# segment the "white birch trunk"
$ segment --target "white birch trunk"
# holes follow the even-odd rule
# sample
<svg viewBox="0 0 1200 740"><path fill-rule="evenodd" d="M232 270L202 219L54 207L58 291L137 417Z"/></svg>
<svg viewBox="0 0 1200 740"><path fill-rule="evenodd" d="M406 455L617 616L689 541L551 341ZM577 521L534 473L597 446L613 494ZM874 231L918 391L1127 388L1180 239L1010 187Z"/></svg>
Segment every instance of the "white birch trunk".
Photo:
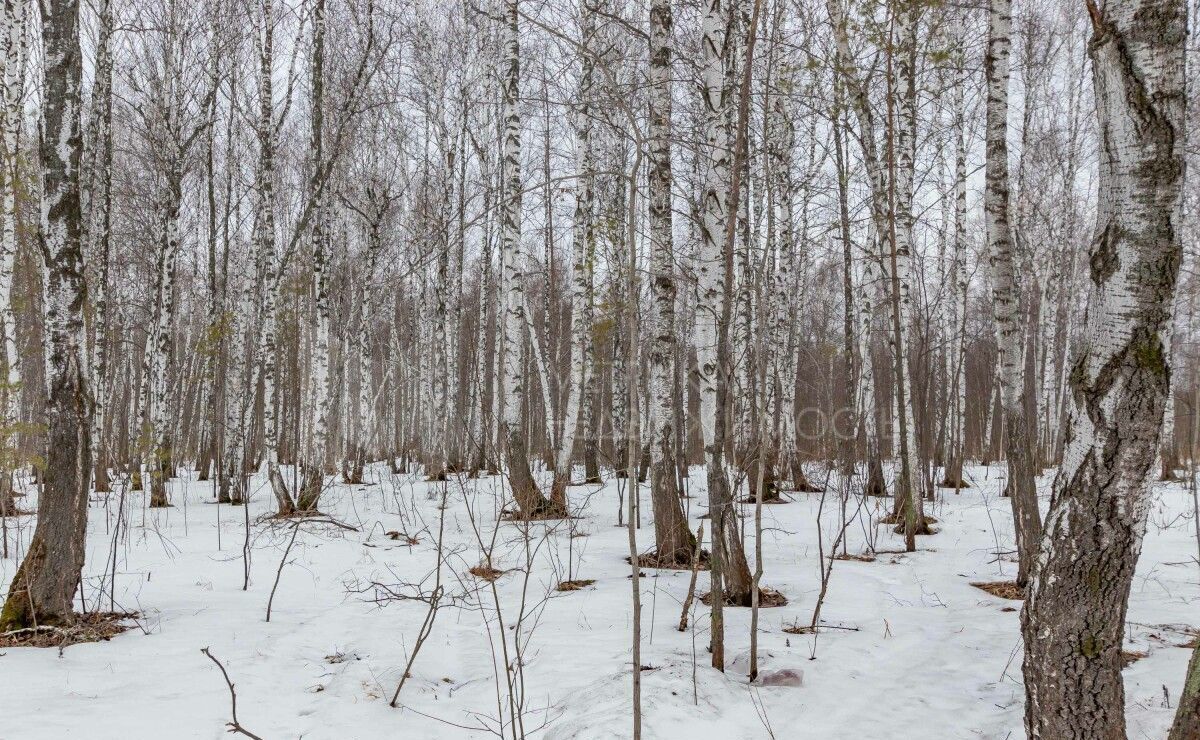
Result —
<svg viewBox="0 0 1200 740"><path fill-rule="evenodd" d="M523 516L532 517L546 514L552 506L539 490L531 474L527 444L521 428L522 414L527 388L524 370L528 327L524 284L527 261L521 239L521 118L519 109L520 48L518 33L518 0L506 0L503 33L504 56L503 93L503 187L501 214L501 242L503 265L502 283L504 294L502 330L503 340L503 381L504 409L501 423L508 463L508 476L511 490Z"/></svg>
<svg viewBox="0 0 1200 740"><path fill-rule="evenodd" d="M984 210L989 249L992 290L1008 470L1007 487L1012 500L1018 553L1017 585L1024 587L1032 568L1041 524L1037 506L1033 452L1026 410L1024 339L1021 295L1018 282L1016 250L1009 222L1009 183L1007 137L1008 90L1011 22L1011 0L989 0L989 36L985 64L987 80L986 147Z"/></svg>
<svg viewBox="0 0 1200 740"><path fill-rule="evenodd" d="M0 331L4 345L4 366L2 420L3 428L0 444L6 450L16 450L21 378L16 335L15 313L12 302L13 273L17 249L16 228L17 217L16 202L17 180L19 176L17 149L22 120L26 53L28 46L27 22L28 8L25 0L4 0L0 40L3 45L4 69L0 84L0 144L3 148L2 170L0 174L0 185L3 189L0 199ZM8 515L12 509L12 470L6 464L0 472L0 515Z"/></svg>
<svg viewBox="0 0 1200 740"><path fill-rule="evenodd" d="M1089 285L1086 328L1070 374L1072 404L1064 433L1067 443L1022 618L1025 653L1023 672L1026 685L1025 730L1031 739L1075 740L1126 737L1122 654L1129 595L1152 501L1149 488L1171 376L1169 341L1174 294L1183 253L1181 239L1186 130L1185 35L1186 5L1180 0L1108 0L1101 8L1088 4L1094 30L1090 48L1100 140L1097 222L1089 253ZM1191 730L1171 737L1195 736Z"/></svg>

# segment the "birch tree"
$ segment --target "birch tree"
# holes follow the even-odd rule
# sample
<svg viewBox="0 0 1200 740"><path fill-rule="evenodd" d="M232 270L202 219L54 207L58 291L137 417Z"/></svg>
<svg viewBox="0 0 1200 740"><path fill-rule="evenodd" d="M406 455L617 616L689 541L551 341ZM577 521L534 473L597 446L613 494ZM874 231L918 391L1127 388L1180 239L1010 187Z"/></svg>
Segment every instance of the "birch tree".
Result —
<svg viewBox="0 0 1200 740"><path fill-rule="evenodd" d="M313 416L307 451L305 457L301 490L297 495L297 508L301 511L316 510L324 485L329 456L328 443L332 395L330 348L329 263L332 243L328 233L329 208L323 185L313 176L309 182L309 196L314 212L309 238L312 258L312 286L315 320L310 382ZM310 167L319 169L325 158L324 145L326 4L325 0L316 0L313 6L311 82Z"/></svg>
<svg viewBox="0 0 1200 740"><path fill-rule="evenodd" d="M1025 726L1030 738L1122 738L1126 736L1121 652L1130 590L1151 503L1147 481L1155 461L1171 375L1169 337L1174 292L1182 254L1181 232L1186 106L1184 68L1186 6L1179 0L1108 0L1102 6L1088 5L1094 33L1089 46L1100 138L1097 224L1089 251L1087 324L1070 373L1071 404L1064 436L1068 440L1022 614L1026 695Z"/></svg>
<svg viewBox="0 0 1200 740"><path fill-rule="evenodd" d="M0 613L0 630L10 630L39 625L59 625L74 622L73 597L80 580L84 561L91 460L91 399L85 362L86 336L83 313L86 299L81 242L80 184L82 56L79 37L79 6L77 0L43 0L40 4L42 26L43 78L40 155L43 205L39 246L48 269L46 317L48 347L47 464L33 539L9 587L8 596Z"/></svg>
<svg viewBox="0 0 1200 740"><path fill-rule="evenodd" d="M0 12L0 42L3 46L4 70L0 83L0 143L3 153L0 181L3 193L0 203L0 330L2 334L4 369L2 404L2 431L0 435L3 458L0 462L0 516L7 516L15 512L13 497L12 474L18 457L16 453L21 379L12 289L14 268L17 252L17 190L20 177L18 147L22 119L25 70L28 45L27 19L29 14L26 0L5 0Z"/></svg>
<svg viewBox="0 0 1200 740"><path fill-rule="evenodd" d="M279 467L278 455L276 325L280 271L275 218L275 165L277 126L274 111L274 32L276 21L273 0L261 0L261 27L258 40L258 107L255 129L258 147L258 157L255 173L255 190L256 202L254 218L256 253L261 269L257 333L259 361L256 377L260 377L263 385L263 436L268 480L277 502L279 515L286 516L295 513L295 506Z"/></svg>
<svg viewBox="0 0 1200 740"><path fill-rule="evenodd" d="M594 173L594 152L592 138L592 105L595 63L591 46L595 31L592 11L585 2L581 5L580 78L577 104L574 113L576 176L575 187L575 206L572 243L570 381L550 498L554 505L566 507L566 488L572 477L572 463L581 410L584 404L592 362L592 325L593 319L592 292L595 262Z"/></svg>
<svg viewBox="0 0 1200 740"><path fill-rule="evenodd" d="M502 329L504 350L503 354L504 406L502 421L504 447L508 463L507 472L512 494L523 516L529 518L560 513L540 491L530 469L528 446L521 427L521 416L527 390L527 379L524 372L528 326L524 285L527 260L521 240L520 210L522 197L521 166L521 118L519 106L520 48L518 32L518 0L506 0L503 30L504 44L504 73L502 78L503 132L503 199L501 209L501 237L504 301Z"/></svg>
<svg viewBox="0 0 1200 740"><path fill-rule="evenodd" d="M675 456L674 361L676 354L675 304L676 292L673 240L671 146L672 100L671 68L673 24L671 0L653 0L650 9L650 85L649 120L650 170L648 184L652 290L655 307L652 342L649 357L652 404L652 428L648 431L651 453L651 490L654 512L657 563L689 564L694 546L680 502Z"/></svg>
<svg viewBox="0 0 1200 740"><path fill-rule="evenodd" d="M1011 13L1011 0L989 0L989 37L984 62L987 84L985 195L984 211L989 247L989 261L997 343L1001 400L1008 471L1008 490L1012 500L1018 555L1017 585L1025 587L1032 569L1041 525L1037 502L1033 450L1026 410L1027 406L1022 301L1018 286L1017 258L1009 221L1009 190L1007 134L1007 107L1009 72Z"/></svg>

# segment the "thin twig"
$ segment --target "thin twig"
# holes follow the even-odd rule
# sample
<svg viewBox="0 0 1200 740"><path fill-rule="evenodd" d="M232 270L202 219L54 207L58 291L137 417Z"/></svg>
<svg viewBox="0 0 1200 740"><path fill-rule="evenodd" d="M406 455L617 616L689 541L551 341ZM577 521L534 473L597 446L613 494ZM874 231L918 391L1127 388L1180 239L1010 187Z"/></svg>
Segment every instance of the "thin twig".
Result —
<svg viewBox="0 0 1200 740"><path fill-rule="evenodd" d="M689 621L688 617L694 598L701 554L701 547L703 536L703 522L700 522L696 536L696 542L693 555L689 587L684 602L678 627L678 631L683 632L687 630Z"/></svg>
<svg viewBox="0 0 1200 740"><path fill-rule="evenodd" d="M237 700L234 683L230 679L228 674L225 668L217 658L211 654L208 647L201 649L201 652L214 662L220 670L228 687L231 697L231 703L232 721L226 723L230 733L236 733L241 734L254 740L264 740L261 736L257 735L243 727L239 722L237 716Z"/></svg>

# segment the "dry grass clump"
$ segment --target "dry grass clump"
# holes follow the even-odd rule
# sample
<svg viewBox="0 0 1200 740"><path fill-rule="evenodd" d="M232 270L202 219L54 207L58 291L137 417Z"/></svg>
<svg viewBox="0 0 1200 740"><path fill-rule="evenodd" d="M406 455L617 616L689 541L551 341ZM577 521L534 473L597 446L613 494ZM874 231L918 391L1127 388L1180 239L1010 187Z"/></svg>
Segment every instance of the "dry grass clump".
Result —
<svg viewBox="0 0 1200 740"><path fill-rule="evenodd" d="M486 564L481 564L468 569L470 574L475 577L489 582L493 582L502 576L507 571L494 568Z"/></svg>
<svg viewBox="0 0 1200 740"><path fill-rule="evenodd" d="M972 582L971 585L997 597L1012 600L1024 600L1024 590L1012 581L997 581L995 582Z"/></svg>
<svg viewBox="0 0 1200 740"><path fill-rule="evenodd" d="M569 580L560 582L555 589L561 592L566 592L577 591L593 585L596 581L593 579L581 579L579 580Z"/></svg>
<svg viewBox="0 0 1200 740"><path fill-rule="evenodd" d="M759 608L766 608L781 607L787 605L788 601L786 597L780 592L774 589L767 587L761 587L759 593ZM725 605L731 607L747 607L752 606L748 598L745 603L732 600L727 593L724 600ZM707 605L711 605L711 592L706 592L699 597L702 603Z"/></svg>
<svg viewBox="0 0 1200 740"><path fill-rule="evenodd" d="M63 648L75 644L106 641L132 628L135 625L127 623L137 619L139 614L135 612L94 612L80 615L73 624L60 626L42 625L0 633L0 648L29 647Z"/></svg>
<svg viewBox="0 0 1200 740"><path fill-rule="evenodd" d="M1144 651L1121 650L1121 654L1122 668L1125 668L1142 659L1148 657L1149 653Z"/></svg>
<svg viewBox="0 0 1200 740"><path fill-rule="evenodd" d="M833 560L844 561L867 562L865 563L873 562L877 559L875 555L870 553L854 554L839 554L832 557Z"/></svg>
<svg viewBox="0 0 1200 740"><path fill-rule="evenodd" d="M392 540L403 541L408 545L413 546L419 544L420 540L416 537L400 531L388 531L384 534Z"/></svg>

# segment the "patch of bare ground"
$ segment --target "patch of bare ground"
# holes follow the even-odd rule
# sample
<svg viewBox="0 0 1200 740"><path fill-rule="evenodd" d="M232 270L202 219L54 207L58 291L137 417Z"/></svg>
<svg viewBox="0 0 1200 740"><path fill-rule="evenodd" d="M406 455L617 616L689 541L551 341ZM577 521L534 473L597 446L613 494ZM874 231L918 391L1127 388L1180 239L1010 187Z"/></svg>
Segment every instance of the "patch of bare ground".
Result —
<svg viewBox="0 0 1200 740"><path fill-rule="evenodd" d="M578 580L568 580L560 582L555 589L560 592L569 592L581 590L593 585L596 581L593 579L582 579Z"/></svg>
<svg viewBox="0 0 1200 740"><path fill-rule="evenodd" d="M407 545L412 546L419 544L420 540L416 537L400 531L387 531L385 534L389 539L399 541L404 541Z"/></svg>
<svg viewBox="0 0 1200 740"><path fill-rule="evenodd" d="M358 531L358 527L340 521L318 510L298 510L288 513L279 512L262 517L259 521L272 522L279 522L295 526L303 523L324 524L349 531Z"/></svg>
<svg viewBox="0 0 1200 740"><path fill-rule="evenodd" d="M473 576L482 580L493 582L503 575L507 571L494 568L489 565L484 564L480 564L469 569L468 572Z"/></svg>
<svg viewBox="0 0 1200 740"><path fill-rule="evenodd" d="M62 648L76 644L106 641L134 627L132 623L140 615L136 612L94 612L80 615L73 624L60 626L43 625L0 633L0 648L27 647Z"/></svg>
<svg viewBox="0 0 1200 740"><path fill-rule="evenodd" d="M1014 600L1024 600L1024 590L1012 581L996 581L994 582L971 582L971 585L999 598Z"/></svg>
<svg viewBox="0 0 1200 740"><path fill-rule="evenodd" d="M893 514L889 514L877 520L879 524L893 524L902 525L904 521L903 517L898 518ZM936 518L927 515L923 517L924 526L928 526L939 522Z"/></svg>
<svg viewBox="0 0 1200 740"><path fill-rule="evenodd" d="M1149 653L1144 651L1122 650L1121 653L1122 668L1125 668L1142 659L1148 657Z"/></svg>
<svg viewBox="0 0 1200 740"><path fill-rule="evenodd" d="M833 560L843 561L866 562L875 562L877 558L874 554L868 553L856 554L844 553L832 556Z"/></svg>
<svg viewBox="0 0 1200 740"><path fill-rule="evenodd" d="M562 520L576 518L569 516L558 507L549 506L544 509L536 511L531 514L527 515L517 510L505 510L501 512L500 517L501 521L516 522L526 522L543 521Z"/></svg>
<svg viewBox="0 0 1200 740"><path fill-rule="evenodd" d="M664 560L660 560L657 553L651 552L639 555L638 562L639 567L647 568L660 569L691 571L693 567L691 556L684 559L675 558ZM709 569L710 552L702 549L697 570L705 571ZM625 563L630 563L630 559L627 555L624 559Z"/></svg>
<svg viewBox="0 0 1200 740"><path fill-rule="evenodd" d="M786 606L788 602L787 598L779 591L766 587L762 587L759 592L759 608L769 608ZM749 599L744 603L730 599L727 594L724 600L725 606L732 607L751 607ZM711 605L711 592L705 592L699 597L701 602L706 605Z"/></svg>

